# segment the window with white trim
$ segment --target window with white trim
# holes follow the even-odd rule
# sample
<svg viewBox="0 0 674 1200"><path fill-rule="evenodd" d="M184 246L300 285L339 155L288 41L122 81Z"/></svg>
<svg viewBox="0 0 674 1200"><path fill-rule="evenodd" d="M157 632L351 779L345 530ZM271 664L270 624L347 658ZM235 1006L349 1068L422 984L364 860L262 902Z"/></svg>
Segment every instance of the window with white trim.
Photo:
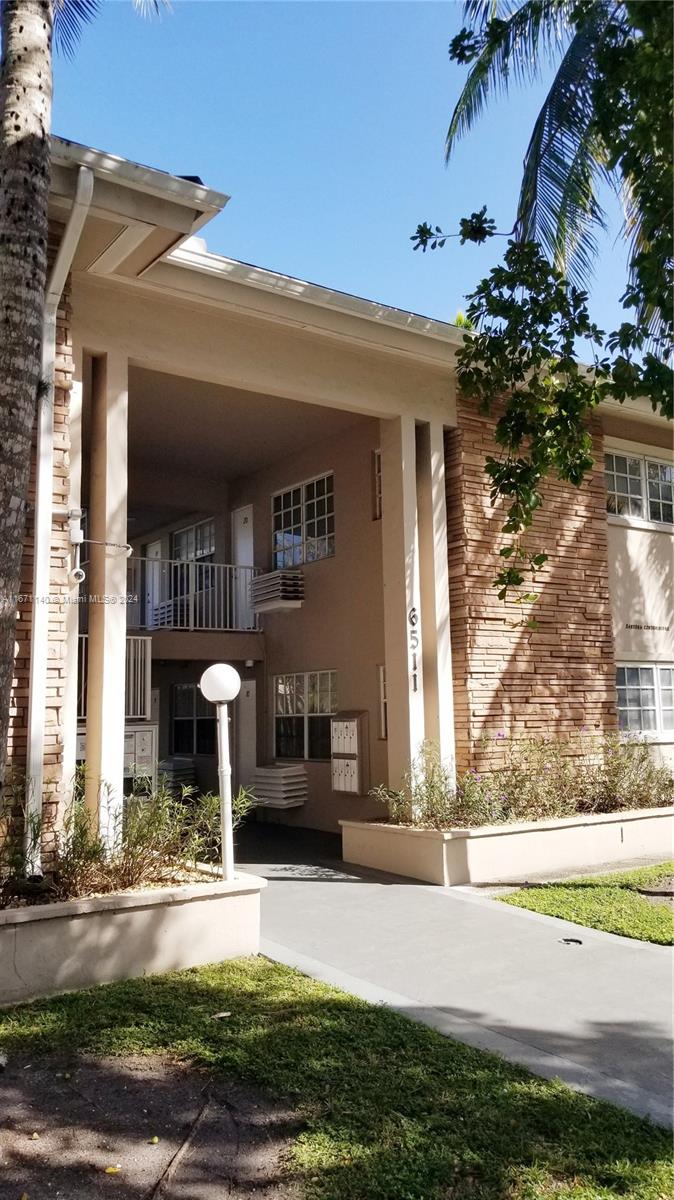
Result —
<svg viewBox="0 0 674 1200"><path fill-rule="evenodd" d="M280 759L295 759L328 760L331 754L331 742L330 719L337 709L337 675L333 669L303 673L280 674L274 678L274 718L275 758Z"/></svg>
<svg viewBox="0 0 674 1200"><path fill-rule="evenodd" d="M605 477L607 493L607 511L612 514L636 517L664 524L674 525L674 464L640 456L614 451L605 453Z"/></svg>
<svg viewBox="0 0 674 1200"><path fill-rule="evenodd" d="M381 450L377 449L373 451L372 460L372 468L373 520L380 520L382 516L382 463Z"/></svg>
<svg viewBox="0 0 674 1200"><path fill-rule="evenodd" d="M618 664L616 671L619 727L621 731L632 732L663 733L674 732L674 664L662 665L652 664Z"/></svg>
<svg viewBox="0 0 674 1200"><path fill-rule="evenodd" d="M333 473L329 473L293 487L272 496L272 553L274 569L290 568L332 556L335 552L334 493Z"/></svg>
<svg viewBox="0 0 674 1200"><path fill-rule="evenodd" d="M379 702L379 735L380 739L386 740L388 735L387 689L386 676L386 667L383 663L377 666L378 678Z"/></svg>
<svg viewBox="0 0 674 1200"><path fill-rule="evenodd" d="M204 699L198 684L173 684L171 691L171 752L175 754L198 755L216 755L216 719L214 706Z"/></svg>
<svg viewBox="0 0 674 1200"><path fill-rule="evenodd" d="M674 525L674 466L669 464L647 460L646 465L648 492L648 504L649 516L651 520Z"/></svg>

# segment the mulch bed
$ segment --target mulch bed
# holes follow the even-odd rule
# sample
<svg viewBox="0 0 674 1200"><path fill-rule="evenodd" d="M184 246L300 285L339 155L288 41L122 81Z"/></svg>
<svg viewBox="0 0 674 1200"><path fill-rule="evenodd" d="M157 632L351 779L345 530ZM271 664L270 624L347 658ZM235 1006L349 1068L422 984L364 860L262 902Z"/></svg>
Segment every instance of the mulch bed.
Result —
<svg viewBox="0 0 674 1200"><path fill-rule="evenodd" d="M213 1081L207 1072L157 1056L120 1058L66 1057L60 1053L34 1063L10 1060L0 1077L0 1200L53 1200L104 1200L109 1196L125 1200L244 1200L254 1197L275 1200L297 1200L300 1191L283 1169L284 1156L302 1126L296 1114L266 1099L252 1087Z"/></svg>

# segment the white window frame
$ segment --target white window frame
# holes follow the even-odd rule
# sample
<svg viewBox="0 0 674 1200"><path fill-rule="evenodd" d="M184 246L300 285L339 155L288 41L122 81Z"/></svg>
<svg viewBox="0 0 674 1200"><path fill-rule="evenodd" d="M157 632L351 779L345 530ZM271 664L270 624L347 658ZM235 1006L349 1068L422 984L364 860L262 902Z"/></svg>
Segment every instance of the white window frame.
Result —
<svg viewBox="0 0 674 1200"><path fill-rule="evenodd" d="M304 761L319 762L330 761L330 755L323 759L309 757L309 723L312 717L332 717L337 710L337 671L333 668L326 668L317 671L295 672L282 672L274 676L272 681L273 693L272 709L273 715L273 757L276 762ZM276 756L276 720L285 717L303 717L303 755L298 759ZM303 700L302 711L279 712L277 707L278 681L293 679L293 696L297 695L297 680L302 679ZM330 712L322 711L310 712L308 707L309 687L309 678L316 675L320 697L321 677L328 676Z"/></svg>
<svg viewBox="0 0 674 1200"><path fill-rule="evenodd" d="M663 457L663 449L616 439L606 439L603 449L603 454L638 459L640 464L640 476L641 496L645 515L635 516L611 512L607 508L607 519L611 523L643 529L651 529L674 534L674 523L656 520L650 517L647 464L649 463L674 469L674 459ZM605 459L603 465L605 471Z"/></svg>
<svg viewBox="0 0 674 1200"><path fill-rule="evenodd" d="M382 492L382 453L379 447L372 452L372 478L373 500L373 520L381 520L383 511Z"/></svg>
<svg viewBox="0 0 674 1200"><path fill-rule="evenodd" d="M617 672L622 669L648 669L653 671L655 702L655 713L656 727L652 730L639 730L619 729L621 735L637 737L647 741L674 742L674 728L665 729L663 723L663 708L661 692L663 688L660 677L660 671L665 670L674 671L674 661L641 661L622 661L616 662L616 702L618 686ZM626 689L631 685L625 684Z"/></svg>
<svg viewBox="0 0 674 1200"><path fill-rule="evenodd" d="M377 665L378 684L379 706L379 736L380 740L387 740L388 736L388 697L387 692L386 669L385 663Z"/></svg>
<svg viewBox="0 0 674 1200"><path fill-rule="evenodd" d="M272 570L289 569L323 560L335 556L335 517L334 504L335 492L333 471L327 471L303 481L295 483L277 490L271 495L270 507ZM274 527L275 518L274 501L296 490L300 490L300 531L301 541L294 546L279 548L275 546L276 531ZM332 519L332 532L308 538L307 531L308 520L306 515L307 505L313 501L307 497L307 488L322 481L326 482L325 498L332 497L332 512L323 514L327 522ZM326 552L307 558L307 548L312 545L315 549L317 543L324 542L329 545L331 539L331 546ZM277 556L287 553L298 560L286 565L277 566ZM312 521L320 518L314 517Z"/></svg>

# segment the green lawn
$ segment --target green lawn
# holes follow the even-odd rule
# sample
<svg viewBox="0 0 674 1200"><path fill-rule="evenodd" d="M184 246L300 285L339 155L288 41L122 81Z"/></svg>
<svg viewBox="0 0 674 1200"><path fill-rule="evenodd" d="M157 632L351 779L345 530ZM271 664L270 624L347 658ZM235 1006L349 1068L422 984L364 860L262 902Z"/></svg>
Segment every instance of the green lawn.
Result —
<svg viewBox="0 0 674 1200"><path fill-rule="evenodd" d="M547 915L564 919L577 924L636 939L666 945L674 943L674 910L666 903L654 904L634 890L639 886L652 885L666 876L674 874L674 862L666 862L656 866L599 876L560 881L526 888L500 898L506 903Z"/></svg>
<svg viewBox="0 0 674 1200"><path fill-rule="evenodd" d="M306 1126L295 1144L287 1169L299 1178L305 1196L335 1200L577 1200L661 1200L674 1195L670 1134L613 1106L575 1093L560 1083L536 1078L500 1059L453 1042L386 1009L372 1006L263 959L248 959L185 972L121 983L0 1012L0 1049L28 1063L53 1050L74 1054L79 1050L110 1055L166 1052L231 1077L257 1084L273 1096L290 1100L306 1117ZM213 1012L231 1012L229 1019L213 1021Z"/></svg>

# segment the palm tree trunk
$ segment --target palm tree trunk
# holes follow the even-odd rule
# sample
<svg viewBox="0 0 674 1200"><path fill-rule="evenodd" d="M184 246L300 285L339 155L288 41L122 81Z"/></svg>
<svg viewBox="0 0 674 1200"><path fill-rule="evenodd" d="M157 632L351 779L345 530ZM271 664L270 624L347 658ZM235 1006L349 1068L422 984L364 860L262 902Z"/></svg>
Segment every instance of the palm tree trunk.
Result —
<svg viewBox="0 0 674 1200"><path fill-rule="evenodd" d="M48 210L52 84L52 0L0 0L2 55L0 67L0 782L5 768L15 637L15 626L31 461L31 444L41 369L44 299L47 265Z"/></svg>

